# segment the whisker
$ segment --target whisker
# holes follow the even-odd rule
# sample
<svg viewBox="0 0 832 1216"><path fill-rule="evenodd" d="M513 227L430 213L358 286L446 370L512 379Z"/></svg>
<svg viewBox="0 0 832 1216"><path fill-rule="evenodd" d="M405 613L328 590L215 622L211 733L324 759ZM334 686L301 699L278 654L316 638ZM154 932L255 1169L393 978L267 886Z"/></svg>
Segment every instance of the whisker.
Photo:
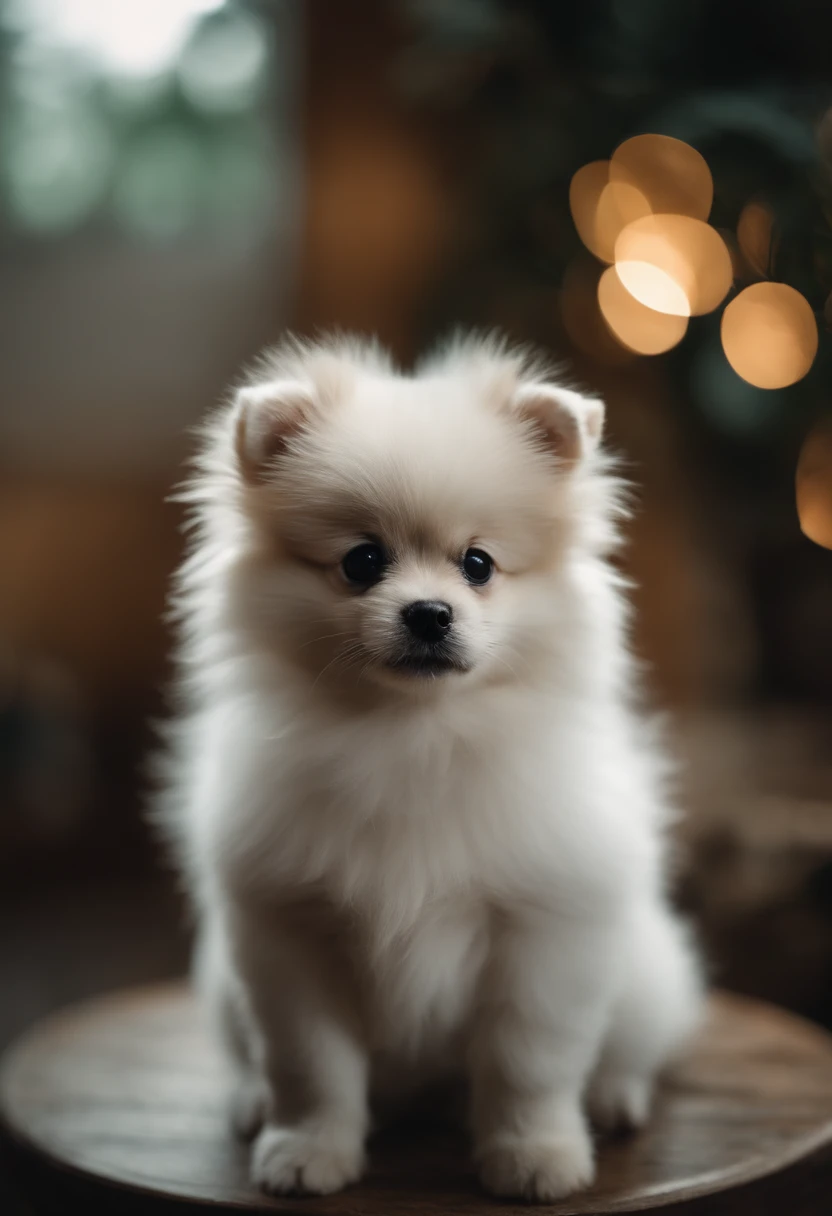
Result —
<svg viewBox="0 0 832 1216"><path fill-rule="evenodd" d="M519 679L518 673L516 671L507 660L495 652L490 652L492 657L495 659L505 667L515 679Z"/></svg>
<svg viewBox="0 0 832 1216"><path fill-rule="evenodd" d="M311 645L319 643L324 641L342 637L349 636L350 630L342 630L337 632L324 635L310 639L296 648L299 651Z"/></svg>
<svg viewBox="0 0 832 1216"><path fill-rule="evenodd" d="M363 648L359 642L352 642L350 645L346 646L337 652L333 657L319 672L314 681L312 687L314 689L320 680L327 671L337 663L342 662L346 659L350 659L353 655L357 655Z"/></svg>
<svg viewBox="0 0 832 1216"><path fill-rule="evenodd" d="M361 681L369 669L374 665L374 660L369 657L359 670L357 677L357 682L361 682Z"/></svg>
<svg viewBox="0 0 832 1216"><path fill-rule="evenodd" d="M489 655L505 666L515 679L520 680L519 674L516 670L499 651L496 645L492 644L487 647ZM524 658L513 647L509 646L509 652L519 659ZM530 675L532 672L531 665L526 663Z"/></svg>
<svg viewBox="0 0 832 1216"><path fill-rule="evenodd" d="M535 675L535 669L532 664L516 647L509 643L507 644L507 648L514 657L522 662L528 673L531 675Z"/></svg>

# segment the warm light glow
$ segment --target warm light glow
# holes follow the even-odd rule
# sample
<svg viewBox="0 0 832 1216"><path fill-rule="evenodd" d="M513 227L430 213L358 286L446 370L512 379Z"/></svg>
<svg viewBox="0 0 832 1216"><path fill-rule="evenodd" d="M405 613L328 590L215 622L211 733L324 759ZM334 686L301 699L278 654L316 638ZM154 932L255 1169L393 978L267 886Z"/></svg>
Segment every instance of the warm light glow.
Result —
<svg viewBox="0 0 832 1216"><path fill-rule="evenodd" d="M600 267L587 257L574 262L566 269L560 293L561 314L565 330L575 346L601 362L614 365L628 362L634 358L633 353L621 345L606 323L599 309L598 290Z"/></svg>
<svg viewBox="0 0 832 1216"><path fill-rule="evenodd" d="M730 229L721 227L716 229L728 250L732 267L732 279L743 277L747 272L746 262L739 248L735 232Z"/></svg>
<svg viewBox="0 0 832 1216"><path fill-rule="evenodd" d="M744 207L737 225L737 237L740 248L750 267L760 276L764 276L768 273L770 258L773 218L770 209L763 204L752 201Z"/></svg>
<svg viewBox="0 0 832 1216"><path fill-rule="evenodd" d="M628 291L648 308L678 316L699 315L714 310L727 293L732 283L732 264L725 243L716 231L704 222L682 215L652 215L635 221L623 230L615 244L615 261L618 274Z"/></svg>
<svg viewBox="0 0 832 1216"><path fill-rule="evenodd" d="M609 181L609 162L604 160L591 162L578 170L572 177L569 190L569 205L575 227L584 245L597 256L595 235L596 216L601 196Z"/></svg>
<svg viewBox="0 0 832 1216"><path fill-rule="evenodd" d="M603 261L610 263L614 261L616 240L625 227L637 219L650 215L651 209L644 195L636 188L625 183L609 182L604 188L599 198L595 214L593 251Z"/></svg>
<svg viewBox="0 0 832 1216"><path fill-rule="evenodd" d="M637 189L646 199L650 210L657 214L674 214L705 220L709 217L713 196L713 182L707 163L699 152L681 140L659 134L644 134L628 139L618 147L611 158L609 172L610 181L629 184Z"/></svg>
<svg viewBox="0 0 832 1216"><path fill-rule="evenodd" d="M652 310L679 317L685 318L690 315L690 304L684 289L680 285L669 273L651 262L625 259L616 263L615 270L618 278L635 301Z"/></svg>
<svg viewBox="0 0 832 1216"><path fill-rule="evenodd" d="M686 317L652 309L645 306L624 286L615 267L609 267L603 272L598 285L598 302L604 319L618 340L631 350L644 355L655 355L669 350L679 342L686 332L688 323Z"/></svg>
<svg viewBox="0 0 832 1216"><path fill-rule="evenodd" d="M808 372L817 351L818 337L816 321L808 302L798 291L782 283L762 282L747 287L728 305L723 313L721 327L723 348L730 364L741 377L758 388L773 389L785 387L798 381Z"/></svg>
<svg viewBox="0 0 832 1216"><path fill-rule="evenodd" d="M571 181L569 195L570 208L576 228L585 246L600 260L610 263L614 260L615 243L621 231L634 220L650 214L651 209L644 195L635 187L627 183L609 181L609 161L596 161L584 166L576 172Z"/></svg>
<svg viewBox="0 0 832 1216"><path fill-rule="evenodd" d="M801 529L808 538L819 545L832 549L832 430L828 426L814 430L805 440L799 459L796 476L796 490L797 508Z"/></svg>

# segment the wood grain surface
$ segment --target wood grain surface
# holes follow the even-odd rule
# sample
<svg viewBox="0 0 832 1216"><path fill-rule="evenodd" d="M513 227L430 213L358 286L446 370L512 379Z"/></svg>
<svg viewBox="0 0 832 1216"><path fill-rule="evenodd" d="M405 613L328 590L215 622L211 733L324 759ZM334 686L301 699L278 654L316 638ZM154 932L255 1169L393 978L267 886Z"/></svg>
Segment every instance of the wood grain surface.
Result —
<svg viewBox="0 0 832 1216"><path fill-rule="evenodd" d="M460 1216L496 1211L506 1216L529 1212L528 1205L497 1204L478 1189L464 1140L441 1124L410 1126L380 1134L371 1145L371 1170L363 1183L333 1197L269 1200L248 1185L246 1152L225 1130L225 1070L202 1024L199 1011L184 985L169 985L116 994L66 1011L36 1026L9 1051L0 1070L0 1113L12 1138L44 1162L93 1183L116 1185L151 1203L154 1197L241 1209L304 1213L308 1216L411 1216L428 1211ZM599 1178L592 1190L544 1209L551 1216L641 1212L719 1192L771 1174L832 1143L832 1041L823 1032L775 1008L720 993L712 998L708 1021L689 1054L663 1086L649 1128L638 1136L599 1145Z"/></svg>

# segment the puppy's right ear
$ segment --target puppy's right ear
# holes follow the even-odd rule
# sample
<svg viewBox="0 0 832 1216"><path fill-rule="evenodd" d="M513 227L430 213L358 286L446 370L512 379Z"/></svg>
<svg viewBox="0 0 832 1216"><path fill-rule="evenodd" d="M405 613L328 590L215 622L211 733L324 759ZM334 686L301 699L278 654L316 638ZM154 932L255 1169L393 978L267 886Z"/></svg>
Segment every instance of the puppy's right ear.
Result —
<svg viewBox="0 0 832 1216"><path fill-rule="evenodd" d="M235 402L235 444L241 472L246 480L252 482L262 481L276 460L286 449L291 438L299 433L316 409L316 398L312 387L300 381L285 380L245 387L239 390Z"/></svg>

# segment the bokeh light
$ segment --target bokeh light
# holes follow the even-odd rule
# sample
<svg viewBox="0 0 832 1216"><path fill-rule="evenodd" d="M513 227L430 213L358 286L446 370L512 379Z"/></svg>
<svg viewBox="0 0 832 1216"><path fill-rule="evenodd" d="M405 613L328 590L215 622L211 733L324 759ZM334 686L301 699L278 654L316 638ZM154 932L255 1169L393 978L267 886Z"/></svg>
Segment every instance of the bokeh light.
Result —
<svg viewBox="0 0 832 1216"><path fill-rule="evenodd" d="M104 196L114 151L112 136L106 125L87 102L76 96L66 97L63 105L49 104L40 105L34 100L7 124L2 177L8 205L12 216L34 232L46 234L63 232L85 220Z"/></svg>
<svg viewBox="0 0 832 1216"><path fill-rule="evenodd" d="M671 315L686 317L690 315L691 310L687 293L671 272L644 258L625 256L615 265L616 273L628 292L645 307Z"/></svg>
<svg viewBox="0 0 832 1216"><path fill-rule="evenodd" d="M598 286L598 303L604 319L616 338L630 350L643 355L655 355L671 349L684 337L688 324L686 316L657 311L647 307L631 294L622 282L615 267L608 267L601 276Z"/></svg>
<svg viewBox="0 0 832 1216"><path fill-rule="evenodd" d="M597 256L602 257L597 250L596 233L596 217L601 196L609 182L609 162L604 160L587 163L572 176L569 191L569 204L574 223L581 240L588 249Z"/></svg>
<svg viewBox="0 0 832 1216"><path fill-rule="evenodd" d="M758 388L773 389L785 387L801 379L812 365L818 346L818 334L816 321L808 302L798 291L783 283L761 282L747 287L725 308L721 324L722 343L727 359L738 374Z"/></svg>
<svg viewBox="0 0 832 1216"><path fill-rule="evenodd" d="M184 50L178 66L178 78L184 96L197 108L210 113L239 112L253 105L263 84L268 58L264 27L255 17L243 11L231 10L222 19L205 23L197 29Z"/></svg>
<svg viewBox="0 0 832 1216"><path fill-rule="evenodd" d="M724 227L720 227L716 229L728 250L732 266L732 275L733 279L745 277L747 266L744 257L739 247L736 233L732 230Z"/></svg>
<svg viewBox="0 0 832 1216"><path fill-rule="evenodd" d="M609 161L596 161L584 166L575 173L570 184L569 201L574 223L583 243L600 260L609 263L614 261L616 240L623 229L635 220L651 213L650 205L641 191L630 183L609 181Z"/></svg>
<svg viewBox="0 0 832 1216"><path fill-rule="evenodd" d="M668 136L648 134L632 137L619 146L610 161L593 161L576 172L570 184L570 207L576 228L584 244L599 260L614 264L617 275L603 277L599 304L611 329L631 350L656 354L677 344L687 326L657 321L651 312L681 319L710 312L723 301L734 279L734 265L726 242L706 221L713 199L713 180L703 156L688 144ZM629 305L621 291L622 287L644 311Z"/></svg>
<svg viewBox="0 0 832 1216"><path fill-rule="evenodd" d="M225 0L80 0L28 0L12 6L13 22L25 29L35 29L52 42L74 50L100 68L115 75L137 76L154 75L177 59L199 19L224 6Z"/></svg>
<svg viewBox="0 0 832 1216"><path fill-rule="evenodd" d="M636 299L649 308L678 316L699 315L711 311L721 303L731 286L733 271L729 251L716 230L700 220L677 214L664 214L643 217L628 225L618 237L615 247L616 269L623 284Z"/></svg>
<svg viewBox="0 0 832 1216"><path fill-rule="evenodd" d="M683 141L668 136L656 134L643 134L628 139L618 147L611 158L609 172L610 182L626 184L637 189L647 201L650 210L656 214L676 214L705 221L710 213L713 197L713 181L707 163L698 151Z"/></svg>
<svg viewBox="0 0 832 1216"><path fill-rule="evenodd" d="M107 214L132 236L144 240L174 240L202 226L223 227L231 240L249 224L266 221L267 169L275 154L266 142L262 106L273 51L267 24L254 9L220 0L148 0L138 5L125 0L14 0L0 16L0 38L7 42L3 138L0 153L0 187L12 224L39 236L62 236Z"/></svg>
<svg viewBox="0 0 832 1216"><path fill-rule="evenodd" d="M760 277L768 274L772 239L773 217L771 210L762 203L751 201L743 208L737 226L737 239L741 250L750 268Z"/></svg>
<svg viewBox="0 0 832 1216"><path fill-rule="evenodd" d="M593 250L601 260L610 263L614 261L616 240L622 231L631 223L640 218L651 215L651 210L646 198L638 189L625 183L609 182L604 188L599 198L595 214L594 235L595 246Z"/></svg>
<svg viewBox="0 0 832 1216"><path fill-rule="evenodd" d="M570 264L565 273L560 292L560 309L564 328L575 347L607 365L622 365L635 359L633 351L624 347L609 328L600 310L598 294L600 267L588 258L579 258Z"/></svg>
<svg viewBox="0 0 832 1216"><path fill-rule="evenodd" d="M797 508L801 529L810 540L828 549L832 549L832 429L828 426L815 429L805 440L799 459L796 476L796 492Z"/></svg>

